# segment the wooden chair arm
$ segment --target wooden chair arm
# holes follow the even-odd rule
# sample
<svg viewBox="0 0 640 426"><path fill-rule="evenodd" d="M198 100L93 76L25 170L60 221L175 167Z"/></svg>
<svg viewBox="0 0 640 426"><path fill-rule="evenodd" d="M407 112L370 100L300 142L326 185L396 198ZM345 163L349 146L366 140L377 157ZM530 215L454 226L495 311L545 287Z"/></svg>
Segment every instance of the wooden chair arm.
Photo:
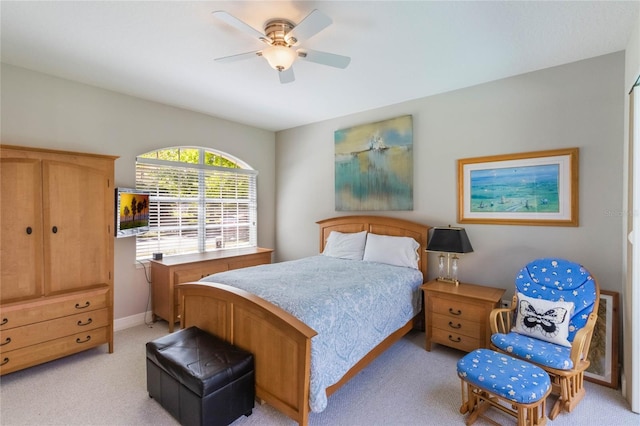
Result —
<svg viewBox="0 0 640 426"><path fill-rule="evenodd" d="M584 369L588 368L589 363L587 359L589 349L597 317L597 313L593 312L589 315L588 320L584 327L576 332L571 348L570 357L574 364L574 368L579 369L580 364L584 364Z"/></svg>
<svg viewBox="0 0 640 426"><path fill-rule="evenodd" d="M491 329L491 334L501 333L505 334L510 332L512 327L512 320L515 309L515 305L510 308L497 308L492 310L489 318L489 322Z"/></svg>

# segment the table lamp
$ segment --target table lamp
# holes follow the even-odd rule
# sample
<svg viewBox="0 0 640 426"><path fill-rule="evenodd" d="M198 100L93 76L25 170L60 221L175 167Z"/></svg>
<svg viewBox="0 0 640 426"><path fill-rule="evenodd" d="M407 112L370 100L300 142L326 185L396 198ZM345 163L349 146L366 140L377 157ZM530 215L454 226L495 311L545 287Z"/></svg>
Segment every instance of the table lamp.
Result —
<svg viewBox="0 0 640 426"><path fill-rule="evenodd" d="M426 251L440 253L438 260L438 276L437 280L452 283L459 284L458 277L458 254L473 252L473 249L467 236L465 229L460 227L454 227L450 226L444 227L434 227L432 233L431 238L427 246ZM446 271L445 268L445 252L446 254Z"/></svg>

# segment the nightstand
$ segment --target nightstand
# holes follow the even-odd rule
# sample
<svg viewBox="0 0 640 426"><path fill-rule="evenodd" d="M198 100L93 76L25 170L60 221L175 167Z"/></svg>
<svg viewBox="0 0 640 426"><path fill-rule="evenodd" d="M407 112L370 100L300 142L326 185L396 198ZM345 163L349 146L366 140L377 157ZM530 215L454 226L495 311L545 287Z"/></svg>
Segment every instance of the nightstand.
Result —
<svg viewBox="0 0 640 426"><path fill-rule="evenodd" d="M430 352L432 343L437 343L468 352L478 348L488 348L490 339L489 315L492 309L500 306L501 299L506 290L496 288L464 283L455 284L433 280L422 285L425 303L425 316L426 350Z"/></svg>

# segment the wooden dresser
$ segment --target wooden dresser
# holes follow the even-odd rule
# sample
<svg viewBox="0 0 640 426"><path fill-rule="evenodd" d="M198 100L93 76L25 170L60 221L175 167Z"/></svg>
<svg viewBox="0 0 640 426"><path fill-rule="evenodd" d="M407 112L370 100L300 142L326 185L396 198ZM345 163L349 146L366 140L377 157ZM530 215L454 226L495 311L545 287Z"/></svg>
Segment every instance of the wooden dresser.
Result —
<svg viewBox="0 0 640 426"><path fill-rule="evenodd" d="M169 331L173 332L174 324L179 321L180 304L178 292L175 287L181 283L197 281L209 275L220 272L263 264L271 263L272 249L259 248L228 249L203 253L169 256L161 260L151 260L152 301L154 320L159 317L168 321L169 325Z"/></svg>
<svg viewBox="0 0 640 426"><path fill-rule="evenodd" d="M450 283L433 280L420 286L424 292L425 308L426 350L430 352L432 343L437 343L468 352L478 348L487 348L489 344L490 334L489 315L492 309L499 307L505 289L496 288L464 283L457 285Z"/></svg>
<svg viewBox="0 0 640 426"><path fill-rule="evenodd" d="M114 162L117 157L0 145L0 265L0 374L5 374L107 343L113 353L113 290Z"/></svg>

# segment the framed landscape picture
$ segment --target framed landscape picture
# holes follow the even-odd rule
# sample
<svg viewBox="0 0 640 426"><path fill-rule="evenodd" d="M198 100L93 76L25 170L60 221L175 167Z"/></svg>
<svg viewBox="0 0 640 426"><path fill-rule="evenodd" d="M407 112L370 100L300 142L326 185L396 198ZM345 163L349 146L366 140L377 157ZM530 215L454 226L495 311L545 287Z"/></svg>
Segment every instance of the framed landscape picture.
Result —
<svg viewBox="0 0 640 426"><path fill-rule="evenodd" d="M618 356L618 335L619 295L617 292L602 290L600 292L600 300L597 319L589 350L588 357L590 365L584 374L586 380L617 389L619 381Z"/></svg>
<svg viewBox="0 0 640 426"><path fill-rule="evenodd" d="M508 224L521 225L578 226L578 148L564 149L463 159L458 160L458 222L464 223Z"/></svg>

